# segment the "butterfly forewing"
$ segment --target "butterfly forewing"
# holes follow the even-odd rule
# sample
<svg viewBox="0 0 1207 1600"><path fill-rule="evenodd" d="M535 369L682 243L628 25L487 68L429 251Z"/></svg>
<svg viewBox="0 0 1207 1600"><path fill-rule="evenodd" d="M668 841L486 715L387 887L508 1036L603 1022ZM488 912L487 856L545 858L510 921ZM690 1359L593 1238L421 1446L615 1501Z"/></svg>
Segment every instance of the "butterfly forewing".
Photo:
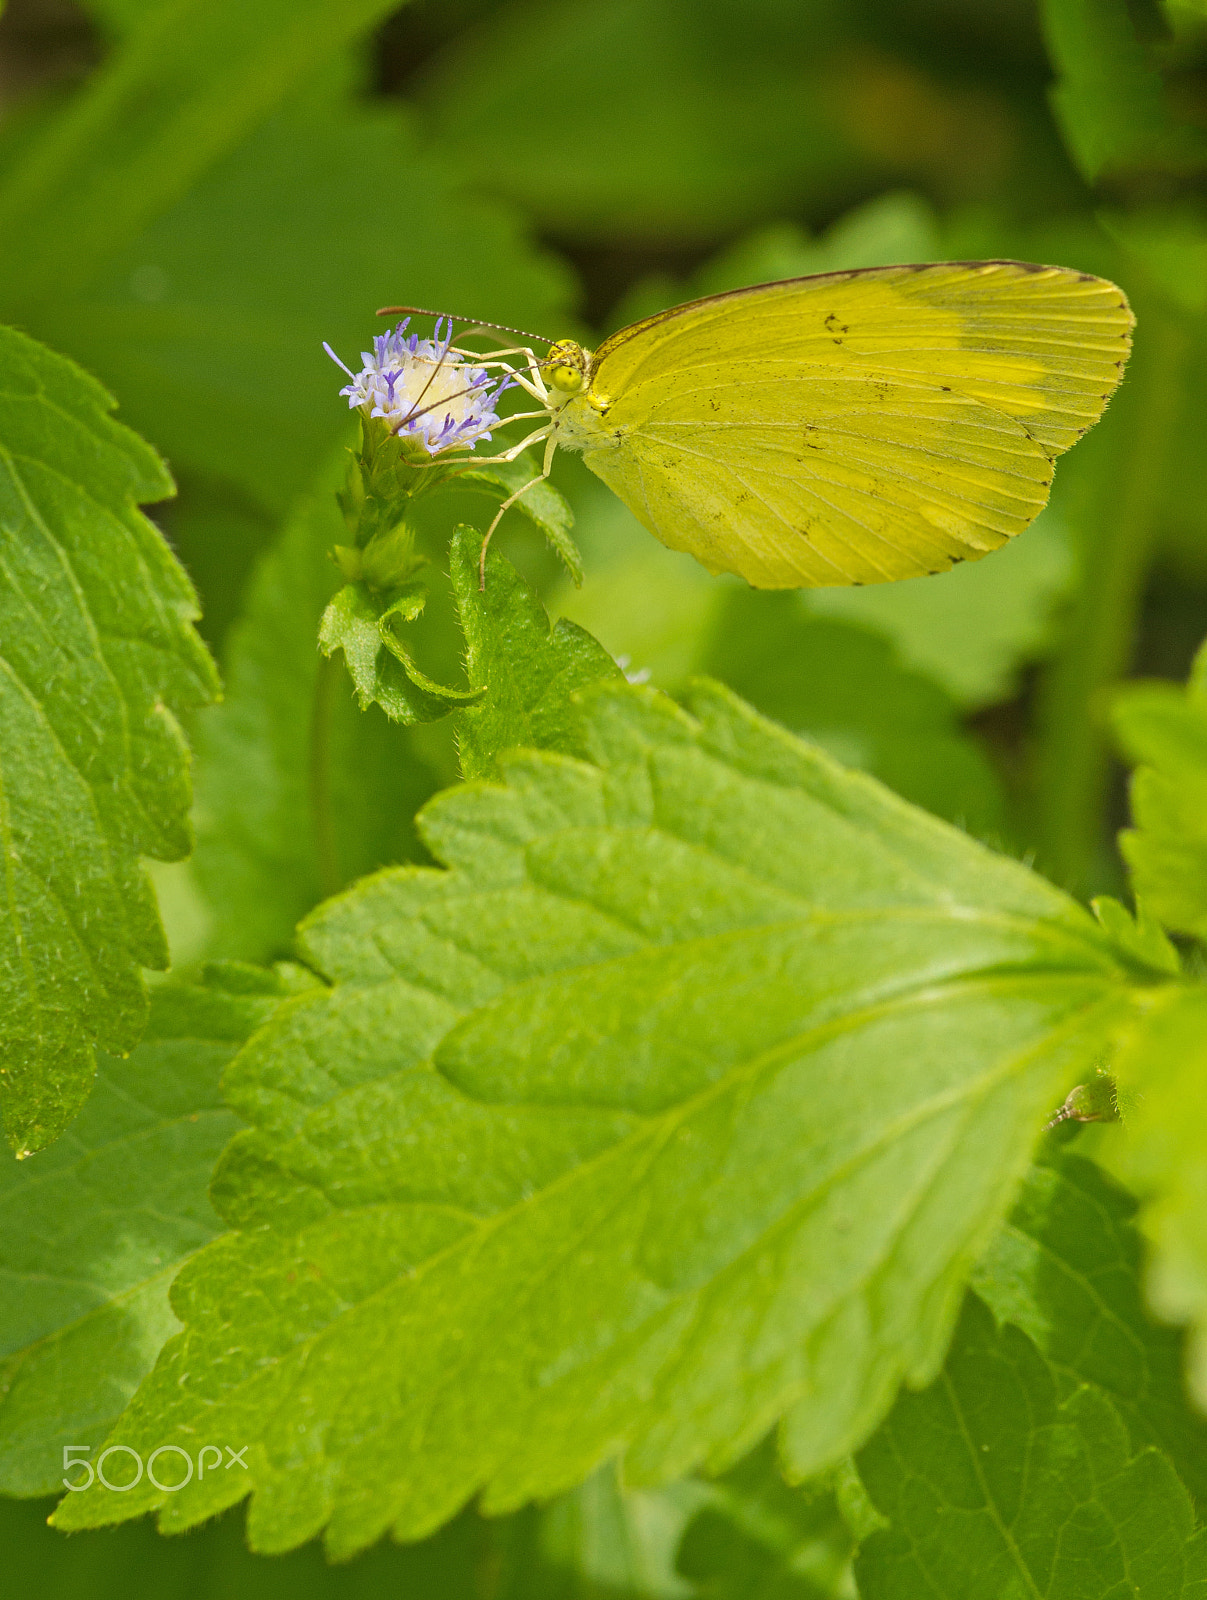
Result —
<svg viewBox="0 0 1207 1600"><path fill-rule="evenodd" d="M713 571L732 570L763 587L875 582L933 572L994 549L1027 526L1046 501L1053 459L1096 420L1119 378L1133 322L1121 291L1105 281L1062 269L980 262L880 269L791 281L714 297L621 330L596 353L588 394L575 406L574 430L590 465L664 543L690 551Z"/></svg>

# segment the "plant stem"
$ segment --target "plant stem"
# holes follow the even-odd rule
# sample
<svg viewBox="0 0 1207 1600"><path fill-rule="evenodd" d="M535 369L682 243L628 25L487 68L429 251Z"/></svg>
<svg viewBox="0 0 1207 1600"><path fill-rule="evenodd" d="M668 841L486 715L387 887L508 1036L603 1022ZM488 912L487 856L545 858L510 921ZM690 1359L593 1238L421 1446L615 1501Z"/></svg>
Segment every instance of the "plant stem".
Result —
<svg viewBox="0 0 1207 1600"><path fill-rule="evenodd" d="M1103 714L1106 689L1125 675L1133 656L1135 628L1162 504L1169 442L1180 398L1185 341L1182 325L1162 306L1149 304L1137 319L1140 331L1127 380L1098 428L1079 449L1071 495L1065 496L1078 546L1080 581L1065 634L1040 687L1037 787L1039 863L1057 881L1079 893L1100 889L1107 849L1105 803L1110 760Z"/></svg>
<svg viewBox="0 0 1207 1600"><path fill-rule="evenodd" d="M331 785L331 721L335 688L341 668L338 658L320 653L313 691L309 748L309 782L313 832L321 897L325 899L338 892L343 884L338 864Z"/></svg>

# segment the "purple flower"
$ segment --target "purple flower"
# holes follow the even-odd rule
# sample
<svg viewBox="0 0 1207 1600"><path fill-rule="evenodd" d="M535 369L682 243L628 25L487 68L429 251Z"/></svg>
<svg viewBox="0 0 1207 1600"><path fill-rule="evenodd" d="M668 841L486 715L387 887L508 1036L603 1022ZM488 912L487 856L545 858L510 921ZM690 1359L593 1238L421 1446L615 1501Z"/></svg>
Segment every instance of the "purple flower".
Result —
<svg viewBox="0 0 1207 1600"><path fill-rule="evenodd" d="M392 330L373 339L373 352L362 352L363 370L354 375L325 343L324 348L353 381L339 392L348 398L350 408L363 407L369 417L382 418L396 436L418 440L431 456L455 448L472 449L479 440L489 440L500 419L495 408L499 395L512 384L510 378L496 379L484 368L470 363L452 351L452 320L443 336L437 320L434 339L420 339L417 334L407 334L409 319Z"/></svg>

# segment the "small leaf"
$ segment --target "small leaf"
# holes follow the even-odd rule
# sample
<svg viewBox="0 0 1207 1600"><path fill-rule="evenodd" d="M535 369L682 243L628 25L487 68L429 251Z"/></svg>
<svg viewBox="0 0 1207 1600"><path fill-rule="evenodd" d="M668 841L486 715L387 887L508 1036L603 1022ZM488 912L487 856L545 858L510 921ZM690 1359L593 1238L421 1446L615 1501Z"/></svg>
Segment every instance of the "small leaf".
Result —
<svg viewBox="0 0 1207 1600"><path fill-rule="evenodd" d="M220 974L208 989L169 985L156 989L147 1034L128 1059L100 1058L94 1094L69 1133L52 1151L0 1166L0 1267L7 1285L0 1315L0 1493L25 1496L60 1492L64 1445L99 1445L167 1339L179 1326L168 1305L168 1287L181 1262L222 1230L206 1194L214 1162L239 1123L219 1094L219 1074L248 1035L276 1006L285 990L270 974L248 971Z"/></svg>
<svg viewBox="0 0 1207 1600"><path fill-rule="evenodd" d="M684 1531L675 1565L710 1600L748 1600L754 1596L771 1600L835 1600L850 1593L853 1541L830 1485L823 1481L798 1488L789 1486L779 1473L771 1439L734 1468L700 1490L708 1498Z"/></svg>
<svg viewBox="0 0 1207 1600"><path fill-rule="evenodd" d="M573 695L591 683L622 676L620 669L598 642L576 625L562 619L551 626L540 601L507 560L492 547L487 551L486 590L479 589L480 535L467 526L456 530L450 552L451 575L467 649L467 669L471 682L482 686L480 703L460 713L458 737L463 772L469 779L493 775L499 755L505 750L522 747L579 753L582 747Z"/></svg>
<svg viewBox="0 0 1207 1600"><path fill-rule="evenodd" d="M175 714L214 698L217 674L192 625L198 610L189 580L138 505L174 492L167 470L148 445L109 417L114 403L91 377L19 333L0 328L0 847L5 865L0 901L0 1091L5 1133L25 1154L57 1138L87 1097L97 1044L116 1053L131 1048L145 1024L147 1000L140 966L165 967L167 954L153 896L138 857L177 860L190 849L188 752Z"/></svg>
<svg viewBox="0 0 1207 1600"><path fill-rule="evenodd" d="M1117 899L1104 895L1091 900L1091 909L1119 947L1130 949L1138 961L1156 971L1164 971L1175 976L1182 970L1178 953L1161 928L1148 914L1143 905L1135 918Z"/></svg>
<svg viewBox="0 0 1207 1600"><path fill-rule="evenodd" d="M1068 1386L1021 1330L998 1326L980 1301L970 1294L943 1374L925 1393L903 1394L883 1427L857 1458L861 1478L891 1527L870 1537L855 1560L862 1600L1014 1600L1016 1596L1046 1596L1053 1600L1189 1600L1207 1578L1207 1534L1194 1535L1191 1502L1167 1458L1153 1447L1133 1454L1124 1425L1105 1393L1091 1385Z"/></svg>
<svg viewBox="0 0 1207 1600"><path fill-rule="evenodd" d="M585 696L583 735L594 764L532 751L500 761L501 784L465 784L426 809L424 836L450 869L383 872L322 908L301 932L303 952L331 987L288 1002L227 1073L227 1096L254 1125L230 1145L213 1192L233 1231L187 1265L173 1291L186 1330L164 1353L112 1438L136 1448L205 1432L249 1445L247 1479L208 1477L168 1496L143 1482L126 1494L77 1493L55 1512L63 1528L108 1523L156 1508L165 1531L199 1523L253 1488L248 1538L260 1551L286 1550L326 1529L328 1550L344 1558L381 1537L422 1538L479 1491L489 1513L561 1492L619 1454L627 1483L655 1484L736 1461L783 1415L783 1458L803 1478L841 1460L878 1424L901 1381L926 1382L940 1364L969 1267L1003 1218L1049 1105L1108 1045L1136 1003L1103 930L1056 889L758 718L717 687L700 690L692 718L651 692L604 683Z"/></svg>
<svg viewBox="0 0 1207 1600"><path fill-rule="evenodd" d="M1156 1323L1145 1313L1141 1274L1142 1240L1134 1222L1138 1203L1090 1161L1049 1144L1033 1166L1012 1214L976 1267L971 1284L1001 1322L1012 1322L1034 1341L1048 1362L1070 1383L1091 1382L1107 1393L1127 1426L1134 1450L1153 1443L1165 1451L1200 1506L1207 1506L1207 1423L1189 1408L1183 1385L1181 1339L1174 1330Z"/></svg>
<svg viewBox="0 0 1207 1600"><path fill-rule="evenodd" d="M1200 986L1159 994L1114 1068L1120 1094L1128 1100L1127 1119L1119 1135L1104 1149L1104 1157L1141 1200L1141 1224L1154 1252L1146 1281L1150 1302L1160 1318L1189 1325L1188 1377L1198 1407L1207 1409L1207 1156L1207 987Z"/></svg>
<svg viewBox="0 0 1207 1600"><path fill-rule="evenodd" d="M1126 0L1045 0L1041 8L1049 51L1060 78L1051 91L1052 104L1073 157L1088 182L1121 169L1202 165L1207 155L1207 142L1196 127L1175 121L1166 102L1156 63L1139 38Z"/></svg>
<svg viewBox="0 0 1207 1600"><path fill-rule="evenodd" d="M679 1538L692 1513L710 1491L700 1481L688 1481L660 1491L621 1488L615 1469L611 1464L592 1475L584 1484L542 1508L535 1519L536 1548L515 1564L510 1585L504 1580L497 1591L501 1600L689 1600L694 1591L675 1574L674 1560ZM502 1545L510 1528L522 1528L524 1513L495 1521L496 1542Z"/></svg>
<svg viewBox="0 0 1207 1600"><path fill-rule="evenodd" d="M1139 765L1131 784L1131 807L1136 826L1120 834L1120 848L1130 868L1137 897L1154 917L1174 931L1207 937L1207 685L1204 681L1207 652L1202 652L1187 689L1159 683L1129 685L1115 693L1112 714L1116 734L1127 755Z"/></svg>
<svg viewBox="0 0 1207 1600"><path fill-rule="evenodd" d="M319 626L319 648L328 657L342 650L362 710L375 703L394 721L407 725L436 721L458 706L481 699L484 689L463 690L438 684L418 668L399 635L399 625L416 620L428 598L426 586L414 580L384 604L363 582L342 587L328 604Z"/></svg>
<svg viewBox="0 0 1207 1600"><path fill-rule="evenodd" d="M575 517L564 497L548 481L534 483L515 503L515 509L523 513L546 537L550 545L560 557L576 587L583 582L582 557L570 533ZM459 472L452 482L457 485L476 484L502 489L507 496L531 483L538 470L530 457L522 456L515 461L472 467Z"/></svg>

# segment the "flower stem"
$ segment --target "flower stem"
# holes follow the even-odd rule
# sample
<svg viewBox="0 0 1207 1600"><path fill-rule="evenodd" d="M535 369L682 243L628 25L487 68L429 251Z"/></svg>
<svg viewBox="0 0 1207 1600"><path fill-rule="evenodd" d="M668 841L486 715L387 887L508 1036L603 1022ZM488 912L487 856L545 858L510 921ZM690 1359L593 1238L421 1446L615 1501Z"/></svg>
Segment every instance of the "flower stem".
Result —
<svg viewBox="0 0 1207 1600"><path fill-rule="evenodd" d="M1181 324L1161 306L1149 304L1139 318L1139 333L1127 380L1099 426L1082 447L1071 495L1066 498L1078 544L1080 580L1065 634L1041 684L1037 778L1039 864L1058 881L1076 892L1094 892L1108 875L1105 804L1110 759L1103 711L1106 690L1126 673L1132 657L1136 624L1161 507L1170 438L1180 397L1185 340Z"/></svg>
<svg viewBox="0 0 1207 1600"><path fill-rule="evenodd" d="M331 723L335 689L340 669L336 656L320 654L313 690L309 745L309 784L314 842L321 898L326 899L338 892L342 885L337 856L334 812L331 788Z"/></svg>

